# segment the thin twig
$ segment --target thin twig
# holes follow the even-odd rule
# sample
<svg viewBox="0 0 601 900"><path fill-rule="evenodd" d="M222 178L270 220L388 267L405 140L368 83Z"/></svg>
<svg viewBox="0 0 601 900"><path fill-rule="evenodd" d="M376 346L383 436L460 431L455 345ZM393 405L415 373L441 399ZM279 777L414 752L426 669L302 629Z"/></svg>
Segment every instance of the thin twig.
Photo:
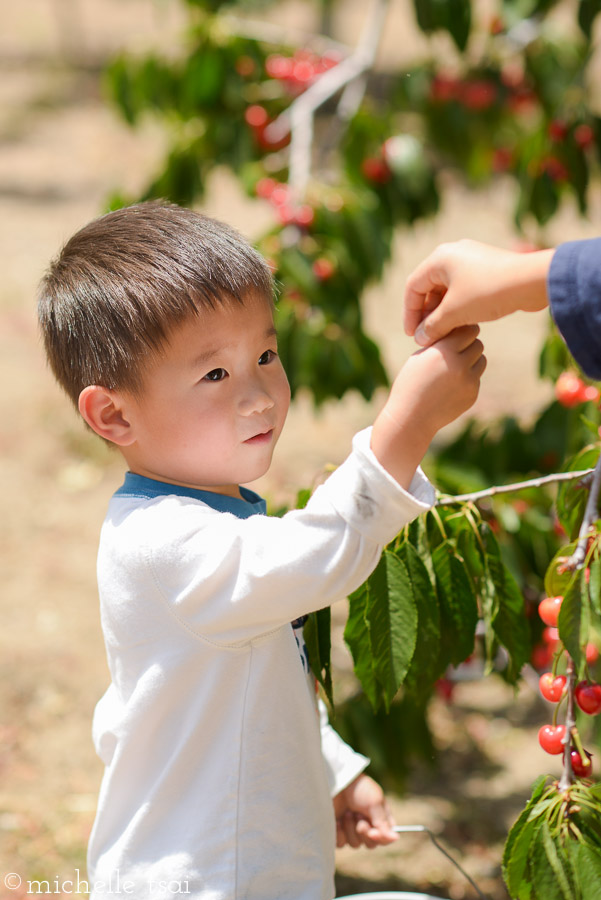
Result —
<svg viewBox="0 0 601 900"><path fill-rule="evenodd" d="M435 506L446 506L460 503L473 502L500 494L518 492L533 487L539 487L550 483L566 481L581 478L584 482L597 470L591 469L569 472L557 473L507 485L494 486L476 492L457 495L442 496L437 499Z"/></svg>
<svg viewBox="0 0 601 900"><path fill-rule="evenodd" d="M565 568L572 571L582 567L585 561L589 535L591 527L598 517L598 501L601 484L601 454L595 467L588 498L583 518L579 532L578 541L574 552L564 564Z"/></svg>
<svg viewBox="0 0 601 900"><path fill-rule="evenodd" d="M325 72L279 116L266 129L265 136L276 143L290 131L291 136L289 174L289 182L294 199L299 203L304 195L309 180L311 164L311 150L313 139L313 120L315 111L334 94L360 76L373 65L383 29L390 0L374 0L365 28L353 53L337 65Z"/></svg>
<svg viewBox="0 0 601 900"><path fill-rule="evenodd" d="M392 829L397 833L405 833L422 832L427 833L435 846L461 873L471 885L482 900L488 900L469 875L462 867L446 850L436 839L433 833L428 827L421 825L415 825L413 826L396 826Z"/></svg>

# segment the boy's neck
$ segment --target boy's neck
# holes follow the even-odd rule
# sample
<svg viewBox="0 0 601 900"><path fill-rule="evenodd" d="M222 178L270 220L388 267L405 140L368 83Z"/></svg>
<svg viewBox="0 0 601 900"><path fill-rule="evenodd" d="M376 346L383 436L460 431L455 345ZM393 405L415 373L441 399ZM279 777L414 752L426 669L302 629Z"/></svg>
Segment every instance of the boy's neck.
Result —
<svg viewBox="0 0 601 900"><path fill-rule="evenodd" d="M163 477L155 473L143 470L140 466L136 466L129 469L132 473L159 482L200 491L205 491L239 499L243 499L239 485L217 485L211 486L188 483L169 478Z"/></svg>

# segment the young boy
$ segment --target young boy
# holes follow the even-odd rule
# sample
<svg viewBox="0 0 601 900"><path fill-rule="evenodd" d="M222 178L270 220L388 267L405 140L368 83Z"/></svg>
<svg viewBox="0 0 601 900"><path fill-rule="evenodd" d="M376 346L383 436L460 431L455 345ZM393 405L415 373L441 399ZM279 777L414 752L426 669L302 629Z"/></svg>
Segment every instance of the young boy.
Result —
<svg viewBox="0 0 601 900"><path fill-rule="evenodd" d="M231 228L186 209L152 202L111 213L87 225L68 242L42 282L40 320L49 361L57 378L92 429L120 450L128 467L124 483L111 500L99 543L98 574L102 621L112 682L96 709L93 728L95 746L106 767L89 848L89 878L93 896L118 895L157 900L183 894L201 900L332 900L336 829L331 797L335 797L339 843L376 845L395 839L380 788L362 773L367 761L345 746L322 718L322 737L314 686L299 648L302 632L289 623L344 597L362 583L378 562L382 548L409 520L433 504L433 490L417 467L434 434L474 402L485 363L475 326L459 329L439 344L413 356L396 379L387 402L372 428L356 435L350 458L316 491L305 509L279 518L265 517L263 500L242 485L266 473L289 407L289 388L277 353L272 278L264 260Z"/></svg>

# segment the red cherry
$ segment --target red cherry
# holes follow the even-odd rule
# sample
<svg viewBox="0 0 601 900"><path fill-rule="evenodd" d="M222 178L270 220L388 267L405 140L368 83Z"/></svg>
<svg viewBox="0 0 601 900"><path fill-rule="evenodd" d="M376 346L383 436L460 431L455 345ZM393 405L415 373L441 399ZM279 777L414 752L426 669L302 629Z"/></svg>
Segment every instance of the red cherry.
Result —
<svg viewBox="0 0 601 900"><path fill-rule="evenodd" d="M541 161L541 173L546 173L552 181L557 182L567 181L569 178L569 172L565 165L556 156L549 156Z"/></svg>
<svg viewBox="0 0 601 900"><path fill-rule="evenodd" d="M552 627L556 627L560 608L563 601L563 596L556 596L554 597L545 597L540 603L538 608L539 616L545 624Z"/></svg>
<svg viewBox="0 0 601 900"><path fill-rule="evenodd" d="M554 648L559 642L559 632L557 628L550 626L543 629L542 636L543 640L550 648Z"/></svg>
<svg viewBox="0 0 601 900"><path fill-rule="evenodd" d="M269 118L268 114L264 107L257 105L250 105L245 111L244 117L248 125L255 129L262 129L268 124Z"/></svg>
<svg viewBox="0 0 601 900"><path fill-rule="evenodd" d="M447 677L443 676L435 682L434 686L437 694L449 704L452 700L455 686L454 682Z"/></svg>
<svg viewBox="0 0 601 900"><path fill-rule="evenodd" d="M591 759L592 755L587 751L585 750L586 758L583 760L580 754L577 750L572 750L570 755L571 759L572 770L577 777L588 777L592 776L592 764Z"/></svg>
<svg viewBox="0 0 601 900"><path fill-rule="evenodd" d="M268 57L265 62L265 70L269 77L276 79L285 79L291 76L294 63L292 59L278 54L273 54Z"/></svg>
<svg viewBox="0 0 601 900"><path fill-rule="evenodd" d="M513 150L507 147L500 147L494 150L492 165L493 171L499 173L507 171L511 167L513 160Z"/></svg>
<svg viewBox="0 0 601 900"><path fill-rule="evenodd" d="M455 78L450 77L438 74L433 78L430 88L430 96L433 101L440 102L448 102L457 98L460 87L460 82Z"/></svg>
<svg viewBox="0 0 601 900"><path fill-rule="evenodd" d="M256 67L253 59L249 56L239 56L235 62L235 69L237 73L243 77L248 77L254 73Z"/></svg>
<svg viewBox="0 0 601 900"><path fill-rule="evenodd" d="M595 663L599 657L599 650L595 645L591 643L587 643L585 653L586 662L590 665Z"/></svg>
<svg viewBox="0 0 601 900"><path fill-rule="evenodd" d="M288 185L279 183L275 186L272 191L269 198L275 206L283 205L288 203L290 199L290 189Z"/></svg>
<svg viewBox="0 0 601 900"><path fill-rule="evenodd" d="M302 59L294 62L292 72L292 77L298 84L307 85L315 78L316 71L313 63L309 60L304 60Z"/></svg>
<svg viewBox="0 0 601 900"><path fill-rule="evenodd" d="M389 181L391 177L391 172L385 160L377 157L368 157L363 160L361 164L361 170L363 174L368 180L376 183L383 184Z"/></svg>
<svg viewBox="0 0 601 900"><path fill-rule="evenodd" d="M554 726L550 725L545 725L540 728L538 735L539 743L544 751L552 755L557 755L562 753L564 748L563 741L566 731L565 725Z"/></svg>
<svg viewBox="0 0 601 900"><path fill-rule="evenodd" d="M583 150L585 150L592 146L595 142L595 137L594 132L590 125L586 124L581 124L574 129L574 139L577 145Z"/></svg>
<svg viewBox="0 0 601 900"><path fill-rule="evenodd" d="M540 692L544 698L551 702L555 703L559 701L564 693L566 682L566 675L555 676L550 672L546 672L540 676L539 683Z"/></svg>
<svg viewBox="0 0 601 900"><path fill-rule="evenodd" d="M295 210L294 217L294 223L301 227L308 227L313 223L315 216L315 212L312 206L308 204L302 204Z"/></svg>
<svg viewBox="0 0 601 900"><path fill-rule="evenodd" d="M274 189L278 186L278 182L274 179L269 177L263 177L258 180L255 185L255 192L258 197L265 199L271 199Z"/></svg>
<svg viewBox="0 0 601 900"><path fill-rule="evenodd" d="M544 669L549 666L553 658L553 652L552 648L544 644L538 644L533 647L531 657L531 662L534 668L539 670Z"/></svg>
<svg viewBox="0 0 601 900"><path fill-rule="evenodd" d="M555 391L556 397L560 404L568 408L574 407L582 402L582 394L585 386L581 380L574 372L566 371L559 376L555 385Z"/></svg>
<svg viewBox="0 0 601 900"><path fill-rule="evenodd" d="M599 389L593 385L583 385L582 394L582 401L591 401L598 402L600 395Z"/></svg>
<svg viewBox="0 0 601 900"><path fill-rule="evenodd" d="M601 711L601 685L582 681L576 686L574 694L577 703L581 710L589 715L598 715Z"/></svg>
<svg viewBox="0 0 601 900"><path fill-rule="evenodd" d="M496 85L489 81L483 80L476 80L466 82L461 86L460 99L466 108L475 111L482 111L491 107L496 101L498 92Z"/></svg>
<svg viewBox="0 0 601 900"><path fill-rule="evenodd" d="M332 277L335 271L335 266L333 262L326 257L319 257L313 263L312 268L315 275L320 281L327 281Z"/></svg>
<svg viewBox="0 0 601 900"><path fill-rule="evenodd" d="M562 142L566 137L568 133L568 126L562 121L557 119L551 121L548 128L549 135L552 140L558 142Z"/></svg>

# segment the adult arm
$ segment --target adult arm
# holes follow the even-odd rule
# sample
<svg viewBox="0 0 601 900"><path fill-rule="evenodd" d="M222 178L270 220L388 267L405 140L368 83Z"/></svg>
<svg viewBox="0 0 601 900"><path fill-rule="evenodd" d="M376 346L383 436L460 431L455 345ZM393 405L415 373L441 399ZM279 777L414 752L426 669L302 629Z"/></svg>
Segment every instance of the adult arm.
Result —
<svg viewBox="0 0 601 900"><path fill-rule="evenodd" d="M557 249L551 262L548 277L548 293L552 315L571 353L588 376L595 379L601 379L601 238L562 243Z"/></svg>

